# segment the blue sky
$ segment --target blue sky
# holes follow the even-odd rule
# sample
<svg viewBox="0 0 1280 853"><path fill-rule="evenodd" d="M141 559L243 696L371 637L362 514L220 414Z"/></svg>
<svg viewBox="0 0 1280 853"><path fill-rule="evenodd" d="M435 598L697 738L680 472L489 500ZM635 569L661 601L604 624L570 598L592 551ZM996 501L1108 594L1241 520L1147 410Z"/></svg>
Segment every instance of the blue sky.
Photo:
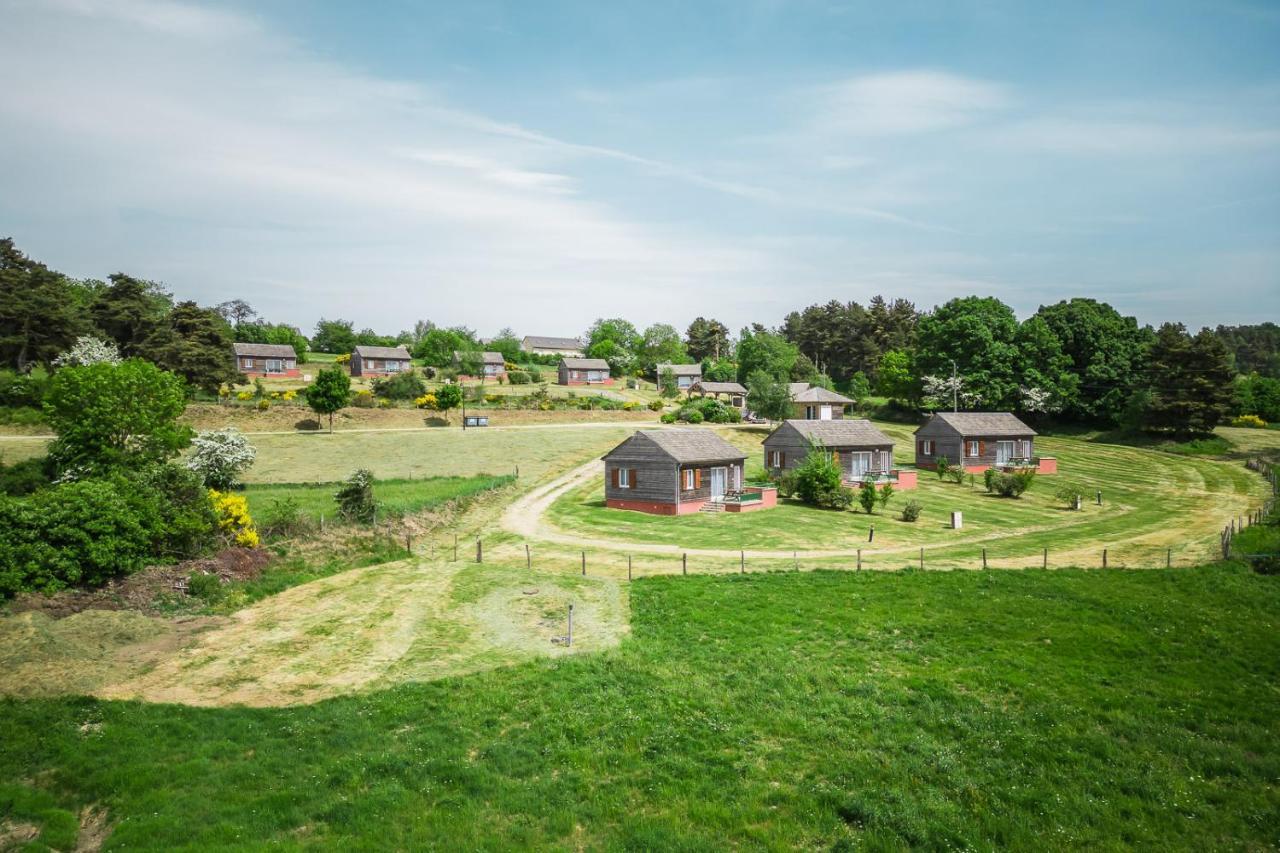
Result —
<svg viewBox="0 0 1280 853"><path fill-rule="evenodd" d="M1176 319L1194 327L1280 317L1280 5L1259 2L1079 3L324 3L306 0L216 5L155 0L0 0L10 37L0 55L0 159L6 165L0 225L28 253L73 275L102 277L117 270L165 281L179 296L210 303L243 296L268 317L310 328L321 315L393 332L419 319L536 334L576 334L599 315L682 325L701 313L737 327L819 301L904 296L924 308L967 293L996 294L1025 316L1047 301L1093 295L1148 323Z"/></svg>

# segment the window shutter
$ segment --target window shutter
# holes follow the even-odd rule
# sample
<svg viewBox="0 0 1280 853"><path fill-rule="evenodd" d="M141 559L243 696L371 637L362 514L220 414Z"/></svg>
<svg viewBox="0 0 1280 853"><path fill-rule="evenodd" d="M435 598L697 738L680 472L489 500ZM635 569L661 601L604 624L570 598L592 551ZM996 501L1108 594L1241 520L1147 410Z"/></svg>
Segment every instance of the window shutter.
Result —
<svg viewBox="0 0 1280 853"><path fill-rule="evenodd" d="M985 441L978 441L979 456L985 456L986 450Z"/></svg>
<svg viewBox="0 0 1280 853"><path fill-rule="evenodd" d="M778 467L781 468L785 467L785 452L779 451L778 454Z"/></svg>
<svg viewBox="0 0 1280 853"><path fill-rule="evenodd" d="M833 462L839 465L841 460L840 457L840 452L837 450L832 450L832 456Z"/></svg>
<svg viewBox="0 0 1280 853"><path fill-rule="evenodd" d="M630 469L629 478L630 488L635 489L638 483L637 474L637 469Z"/></svg>
<svg viewBox="0 0 1280 853"><path fill-rule="evenodd" d="M612 487L617 488L619 487L619 469L615 468L611 468L611 483Z"/></svg>
<svg viewBox="0 0 1280 853"><path fill-rule="evenodd" d="M695 489L700 489L702 485L702 469L695 469L694 481L694 485Z"/></svg>

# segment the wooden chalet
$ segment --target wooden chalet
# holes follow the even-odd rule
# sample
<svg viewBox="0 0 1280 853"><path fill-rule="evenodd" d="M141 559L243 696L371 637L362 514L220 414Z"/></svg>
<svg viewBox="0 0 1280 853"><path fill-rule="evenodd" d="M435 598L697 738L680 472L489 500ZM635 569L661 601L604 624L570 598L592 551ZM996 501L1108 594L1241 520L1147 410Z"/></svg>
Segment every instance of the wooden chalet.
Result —
<svg viewBox="0 0 1280 853"><path fill-rule="evenodd" d="M745 409L746 404L747 388L736 382L716 382L699 380L688 387L688 396L696 395L700 397L710 396L718 400L721 395L727 396L730 405L741 410Z"/></svg>
<svg viewBox="0 0 1280 853"><path fill-rule="evenodd" d="M811 420L791 419L784 422L766 438L763 445L765 467L773 476L798 467L812 450L817 448L830 453L841 467L844 481L851 484L863 483L869 476L879 484L890 483L901 489L914 489L918 483L916 472L895 469L893 459L893 441L866 419Z"/></svg>
<svg viewBox="0 0 1280 853"><path fill-rule="evenodd" d="M795 418L809 420L825 420L842 419L848 406L852 405L854 401L835 392L818 386L811 386L806 383L791 383L790 386Z"/></svg>
<svg viewBox="0 0 1280 853"><path fill-rule="evenodd" d="M560 361L558 368L558 384L567 386L584 385L611 385L615 382L610 375L610 368L608 362L603 359L565 358Z"/></svg>
<svg viewBox="0 0 1280 853"><path fill-rule="evenodd" d="M522 341L522 347L523 351L534 354L549 355L558 355L566 357L581 357L584 352L583 342L577 338L538 336L529 335L524 337Z"/></svg>
<svg viewBox="0 0 1280 853"><path fill-rule="evenodd" d="M484 351L479 353L484 379L495 379L506 376L505 357L499 352ZM460 368L464 359L470 354L459 351L453 351L454 365Z"/></svg>
<svg viewBox="0 0 1280 853"><path fill-rule="evenodd" d="M1057 460L1051 457L1038 457L1033 454L1036 432L1009 412L937 412L915 432L915 463L918 468L936 469L939 460L944 458L952 465L960 465L970 472L980 472L993 467L1005 470L1031 469L1046 474L1057 473Z"/></svg>
<svg viewBox="0 0 1280 853"><path fill-rule="evenodd" d="M296 353L292 345L280 344L238 343L233 344L237 370L248 378L293 377L301 377Z"/></svg>
<svg viewBox="0 0 1280 853"><path fill-rule="evenodd" d="M350 374L355 377L366 376L390 376L411 370L411 360L409 352L402 346L391 347L359 345L355 349L350 358Z"/></svg>
<svg viewBox="0 0 1280 853"><path fill-rule="evenodd" d="M702 372L702 366L699 362L694 364L656 364L656 381L660 384L665 371L670 370L675 378L678 390L686 391L695 383L701 380Z"/></svg>
<svg viewBox="0 0 1280 853"><path fill-rule="evenodd" d="M710 430L693 428L639 430L604 456L606 503L607 507L668 515L677 515L700 511L750 511L776 506L776 489L772 487L746 487L743 480L746 454Z"/></svg>

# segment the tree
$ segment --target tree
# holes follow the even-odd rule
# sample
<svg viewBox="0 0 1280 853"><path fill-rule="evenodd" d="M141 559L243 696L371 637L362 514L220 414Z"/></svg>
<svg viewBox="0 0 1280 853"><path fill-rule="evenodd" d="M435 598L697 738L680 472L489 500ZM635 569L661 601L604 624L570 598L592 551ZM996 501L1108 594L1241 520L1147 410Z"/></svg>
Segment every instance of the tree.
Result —
<svg viewBox="0 0 1280 853"><path fill-rule="evenodd" d="M1033 316L1020 324L1015 337L1019 358L1018 370L1019 382L1018 409L1029 412L1056 412L1078 407L1080 380L1074 371L1071 358L1064 353L1060 342L1046 321L1038 316Z"/></svg>
<svg viewBox="0 0 1280 853"><path fill-rule="evenodd" d="M339 364L319 371L314 382L307 388L306 397L309 407L318 414L328 416L329 432L333 433L333 414L349 405L351 396L349 375Z"/></svg>
<svg viewBox="0 0 1280 853"><path fill-rule="evenodd" d="M586 353L587 357L603 359L609 363L611 373L614 377L635 375L640 366L639 355L643 345L643 339L633 324L621 318L605 319L597 319L588 332Z"/></svg>
<svg viewBox="0 0 1280 853"><path fill-rule="evenodd" d="M315 351L338 354L348 354L352 352L357 344L356 336L353 330L353 325L350 321L340 320L328 320L323 318L317 323L316 331L311 340L312 347Z"/></svg>
<svg viewBox="0 0 1280 853"><path fill-rule="evenodd" d="M679 390L678 383L673 370L668 367L663 369L658 377L658 384L660 393L663 397L672 398L678 396Z"/></svg>
<svg viewBox="0 0 1280 853"><path fill-rule="evenodd" d="M184 301L175 306L164 322L141 346L142 354L163 368L172 371L185 379L188 384L215 395L224 383L233 383L238 375L232 345L230 328L215 310L201 308L192 301Z"/></svg>
<svg viewBox="0 0 1280 853"><path fill-rule="evenodd" d="M1170 432L1179 436L1208 434L1230 414L1234 373L1229 352L1221 339L1207 329L1190 338L1182 324L1166 323L1160 327L1150 351L1148 368L1150 397L1143 420L1144 427L1151 431Z"/></svg>
<svg viewBox="0 0 1280 853"><path fill-rule="evenodd" d="M794 493L804 503L827 508L846 509L851 505L853 497L852 490L843 485L843 471L830 452L821 443L813 443L801 463L789 473Z"/></svg>
<svg viewBox="0 0 1280 853"><path fill-rule="evenodd" d="M519 361L523 354L521 339L517 338L514 332L509 326L500 330L497 336L490 340L486 346L489 350L502 354L505 361L514 363Z"/></svg>
<svg viewBox="0 0 1280 853"><path fill-rule="evenodd" d="M236 325L233 331L234 341L248 343L279 344L292 346L299 364L306 363L310 344L297 328L283 323L247 322Z"/></svg>
<svg viewBox="0 0 1280 853"><path fill-rule="evenodd" d="M678 364L688 363L689 357L678 331L670 324L653 324L646 329L642 337L639 354L639 367L645 374L652 375L656 373L656 365L665 363Z"/></svg>
<svg viewBox="0 0 1280 853"><path fill-rule="evenodd" d="M877 371L877 387L880 393L902 404L918 401L920 394L920 387L913 371L910 354L903 350L889 350L881 356Z"/></svg>
<svg viewBox="0 0 1280 853"><path fill-rule="evenodd" d="M1075 298L1039 309L1034 317L1042 320L1057 339L1063 354L1070 360L1069 373L1078 379L1079 386L1075 395L1064 401L1063 413L1068 417L1113 425L1119 422L1134 389L1144 384L1143 370L1146 351L1153 339L1149 327L1139 327L1135 318L1121 316L1112 306L1092 299Z"/></svg>
<svg viewBox="0 0 1280 853"><path fill-rule="evenodd" d="M242 473L251 467L256 457L256 450L239 430L231 427L221 430L200 432L192 441L193 449L185 461L185 467L199 475L207 488L225 491L233 487Z"/></svg>
<svg viewBox="0 0 1280 853"><path fill-rule="evenodd" d="M789 381L799 353L795 345L774 333L757 324L751 328L744 328L741 333L737 348L738 380L742 382L761 370L778 382L785 383Z"/></svg>
<svg viewBox="0 0 1280 853"><path fill-rule="evenodd" d="M0 239L0 358L21 373L26 373L35 363L48 363L59 353L67 349L88 326L87 318L79 302L71 296L67 281L59 274L28 258L16 249L11 238Z"/></svg>
<svg viewBox="0 0 1280 853"><path fill-rule="evenodd" d="M462 402L462 390L460 386L456 384L446 384L439 389L436 393L437 401L437 409L444 413L447 423L449 411L460 406Z"/></svg>
<svg viewBox="0 0 1280 853"><path fill-rule="evenodd" d="M702 379L706 381L721 382L730 382L737 381L737 368L735 364L726 358L713 361L704 359L702 363Z"/></svg>
<svg viewBox="0 0 1280 853"><path fill-rule="evenodd" d="M1232 354L1236 370L1244 375L1256 373L1263 377L1280 379L1280 326L1273 322L1265 322L1257 325L1219 326L1214 331Z"/></svg>
<svg viewBox="0 0 1280 853"><path fill-rule="evenodd" d="M866 375L859 370L850 379L848 385L848 394L854 401L856 408L861 409L870 393L870 383Z"/></svg>
<svg viewBox="0 0 1280 853"><path fill-rule="evenodd" d="M103 341L95 337L86 335L77 339L70 349L56 357L52 363L55 367L80 366L101 363L106 363L117 366L122 360L117 346L112 342Z"/></svg>
<svg viewBox="0 0 1280 853"><path fill-rule="evenodd" d="M784 420L792 415L793 406L788 385L764 370L758 370L748 378L746 385L748 392L747 400L754 412L759 416L771 420Z"/></svg>
<svg viewBox="0 0 1280 853"><path fill-rule="evenodd" d="M456 328L452 329L432 328L426 332L413 351L414 357L421 359L428 365L435 367L447 367L453 363L453 352L458 351L476 350L478 345L467 329Z"/></svg>
<svg viewBox="0 0 1280 853"><path fill-rule="evenodd" d="M858 494L858 501L868 515L873 513L878 499L876 486L874 480L866 479L861 483Z"/></svg>
<svg viewBox="0 0 1280 853"><path fill-rule="evenodd" d="M82 470L94 472L118 466L137 466L169 459L190 443L191 429L176 422L184 410L186 393L182 379L136 357L115 365L104 362L60 369L53 376L43 404L46 418L57 437L50 446L50 455L61 473Z"/></svg>
<svg viewBox="0 0 1280 853"><path fill-rule="evenodd" d="M729 354L729 329L722 323L713 319L709 320L700 316L691 322L686 332L686 344L689 357L701 362L709 358L718 360Z"/></svg>
<svg viewBox="0 0 1280 853"><path fill-rule="evenodd" d="M141 355L145 341L160 327L173 307L172 298L161 284L118 273L110 276L110 285L98 293L89 307L89 313L96 327L118 344L123 355L129 357Z"/></svg>
<svg viewBox="0 0 1280 853"><path fill-rule="evenodd" d="M478 350L470 349L457 352L457 364L460 375L480 377L483 382L484 375L484 364L482 352Z"/></svg>
<svg viewBox="0 0 1280 853"><path fill-rule="evenodd" d="M1271 423L1280 423L1280 379L1254 374L1237 378L1235 389L1235 399L1236 411L1243 415L1253 415Z"/></svg>
<svg viewBox="0 0 1280 853"><path fill-rule="evenodd" d="M916 362L920 374L950 378L953 362L963 380L969 403L990 409L1013 408L1017 401L1020 359L1017 344L1018 322L1011 308L994 298L971 296L952 300L921 317L917 329L918 344Z"/></svg>
<svg viewBox="0 0 1280 853"><path fill-rule="evenodd" d="M215 311L228 323L234 327L238 327L257 317L258 313L242 298L223 302L216 306Z"/></svg>

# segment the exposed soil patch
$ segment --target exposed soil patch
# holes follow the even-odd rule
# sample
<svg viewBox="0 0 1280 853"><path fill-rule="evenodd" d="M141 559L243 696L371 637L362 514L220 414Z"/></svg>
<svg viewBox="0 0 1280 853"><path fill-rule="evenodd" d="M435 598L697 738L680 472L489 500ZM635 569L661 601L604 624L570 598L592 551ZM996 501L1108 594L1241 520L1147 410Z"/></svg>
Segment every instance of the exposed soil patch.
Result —
<svg viewBox="0 0 1280 853"><path fill-rule="evenodd" d="M114 579L102 587L90 590L76 589L64 590L49 596L37 593L18 595L10 605L11 612L20 613L34 611L58 618L90 610L128 610L151 614L159 613L162 601L184 595L185 581L194 573L216 574L225 582L254 579L272 562L273 554L265 549L231 548L211 557L185 561L173 565L149 567L125 577Z"/></svg>

